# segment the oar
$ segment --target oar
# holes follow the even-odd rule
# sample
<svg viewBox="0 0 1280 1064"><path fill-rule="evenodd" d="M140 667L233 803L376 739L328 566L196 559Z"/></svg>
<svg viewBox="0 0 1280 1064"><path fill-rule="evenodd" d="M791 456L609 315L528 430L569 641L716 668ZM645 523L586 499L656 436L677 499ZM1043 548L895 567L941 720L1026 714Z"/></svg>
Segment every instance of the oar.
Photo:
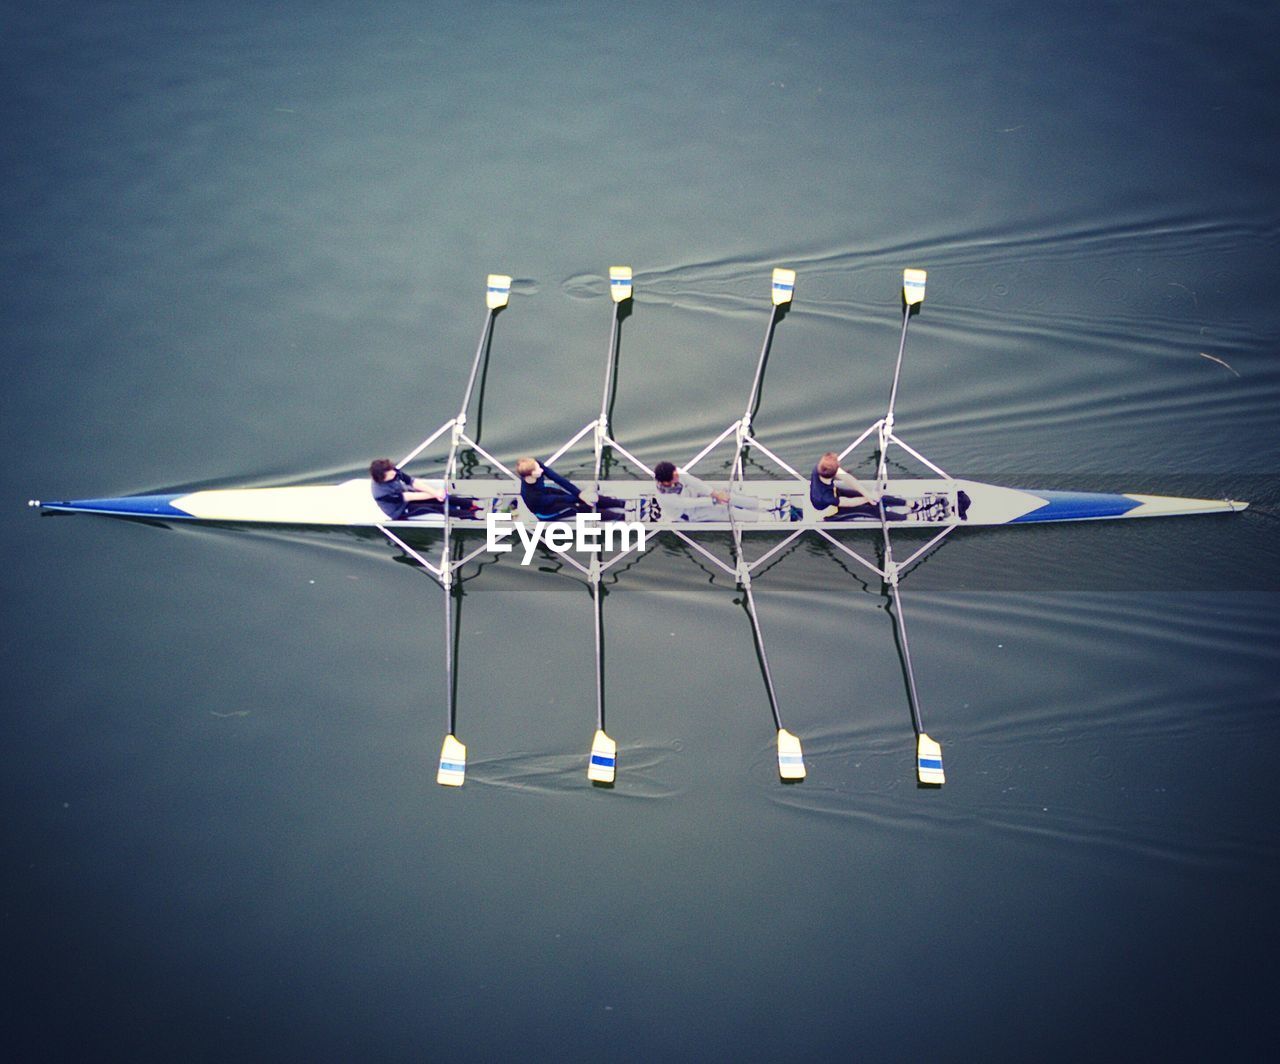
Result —
<svg viewBox="0 0 1280 1064"><path fill-rule="evenodd" d="M783 726L778 705L778 701L766 652L762 630L758 618L751 582L751 572L743 554L741 531L733 514L733 507L728 508L736 554L738 586L744 591L744 602L752 627L754 640L765 683L777 736L777 756L779 775L783 781L797 781L805 778L806 773L800 740ZM734 479L742 483L740 467Z"/></svg>
<svg viewBox="0 0 1280 1064"><path fill-rule="evenodd" d="M599 494L604 445L609 436L609 409L617 359L622 305L633 297L633 272L630 266L615 266L609 268L610 294L613 304L612 323L601 406L595 429L595 465L594 469L595 489Z"/></svg>
<svg viewBox="0 0 1280 1064"><path fill-rule="evenodd" d="M617 743L605 732L604 711L602 605L598 563L594 560L591 576L595 629L597 716L597 724L589 760L588 777L591 782L603 785L611 785L615 782Z"/></svg>
<svg viewBox="0 0 1280 1064"><path fill-rule="evenodd" d="M754 640L765 683L777 735L777 757L780 778L785 781L803 780L806 774L800 741L782 725L778 702L751 586L750 568L743 555L741 533L733 514L733 508L729 506L729 517L732 528L737 564L737 580L744 593L744 602L752 627ZM793 270L773 268L771 291L771 312L744 414L737 427L737 448L730 478L741 486L744 480L744 453L751 438L751 421L758 403L761 384L776 324L782 309L793 299L796 274Z"/></svg>
<svg viewBox="0 0 1280 1064"><path fill-rule="evenodd" d="M790 304L794 293L796 274L794 270L774 268L772 272L771 299L772 307L746 408L740 423L740 439L750 438L751 422L757 406L764 372L776 324L783 308ZM741 457L739 452L739 458L735 465L735 471L739 469Z"/></svg>
<svg viewBox="0 0 1280 1064"><path fill-rule="evenodd" d="M598 555L593 557L589 575L592 590L595 638L597 714L597 728L594 734L588 768L588 778L594 784L611 785L615 782L617 743L606 733L604 719L603 626L599 563ZM608 416L618 344L621 306L633 296L632 267L616 266L609 269L610 295L614 305L609 350L600 412L595 431L595 491L599 496L604 441L609 435Z"/></svg>
<svg viewBox="0 0 1280 1064"><path fill-rule="evenodd" d="M453 599L453 587L454 577L451 554L447 545L443 559L444 573L442 584L445 596L446 676L446 699L448 731L443 742L437 776L437 783L444 786L460 787L465 781L466 747L456 737L456 687L455 668L456 642L454 632ZM448 515L446 506L445 521L446 544L448 540Z"/></svg>
<svg viewBox="0 0 1280 1064"><path fill-rule="evenodd" d="M903 321L900 341L887 412L883 420L880 436L880 455L877 479L883 492L887 471L887 446L893 431L896 401L909 321L912 313L912 308L921 304L925 297L927 274L925 270L909 268L903 270Z"/></svg>
<svg viewBox="0 0 1280 1064"><path fill-rule="evenodd" d="M917 739L917 777L920 784L939 787L945 783L941 746L925 732L919 708L919 698L911 659L901 592L898 583L899 569L893 558L887 522L883 516L882 506L882 531L885 549L885 571L890 594L894 607L892 615L894 620L902 652L902 659L907 679L908 698Z"/></svg>
<svg viewBox="0 0 1280 1064"><path fill-rule="evenodd" d="M458 451L464 436L467 413L481 361L487 345L496 313L507 305L512 281L511 276L492 274L486 280L486 319L475 354L454 430L445 472L444 542L442 552L442 584L445 592L446 684L448 732L443 742L437 775L437 784L459 788L465 782L466 748L456 737L456 686L454 660L456 650L453 619L453 593L454 573L451 546L451 519L449 515L449 491L456 469Z"/></svg>

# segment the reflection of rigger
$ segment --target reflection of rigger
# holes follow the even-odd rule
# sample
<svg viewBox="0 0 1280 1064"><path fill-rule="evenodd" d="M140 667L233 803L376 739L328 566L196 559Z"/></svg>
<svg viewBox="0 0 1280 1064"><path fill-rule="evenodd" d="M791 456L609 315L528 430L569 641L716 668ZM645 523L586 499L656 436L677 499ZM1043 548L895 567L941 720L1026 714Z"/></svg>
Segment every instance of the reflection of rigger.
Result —
<svg viewBox="0 0 1280 1064"><path fill-rule="evenodd" d="M815 508L822 512L825 520L838 521L856 518L879 518L881 503L887 520L903 521L916 506L900 496L878 493L863 486L858 480L839 465L839 456L833 452L826 452L819 460L812 472L810 482L810 501ZM890 508L909 507L908 511Z"/></svg>
<svg viewBox="0 0 1280 1064"><path fill-rule="evenodd" d="M612 497L587 493L549 467L541 465L532 457L521 457L515 464L516 473L521 477L520 493L525 506L540 520L556 521L569 519L578 513L597 512L606 520L624 520L624 500Z"/></svg>

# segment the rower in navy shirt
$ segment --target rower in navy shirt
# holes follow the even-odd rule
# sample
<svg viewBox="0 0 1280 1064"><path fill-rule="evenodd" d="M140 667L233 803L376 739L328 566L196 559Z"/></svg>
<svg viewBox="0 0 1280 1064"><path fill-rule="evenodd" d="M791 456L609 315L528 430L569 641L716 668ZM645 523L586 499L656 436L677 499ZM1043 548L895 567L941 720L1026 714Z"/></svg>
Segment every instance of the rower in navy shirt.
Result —
<svg viewBox="0 0 1280 1064"><path fill-rule="evenodd" d="M381 458L373 461L370 466L373 499L390 520L399 520L429 514L443 514L447 503L449 516L455 518L472 518L477 516L480 508L475 499L467 496L449 495L401 471L389 459Z"/></svg>
<svg viewBox="0 0 1280 1064"><path fill-rule="evenodd" d="M888 508L909 506L906 499L895 495L881 494L866 488L851 474L840 467L838 454L829 451L821 457L812 472L810 482L810 500L813 506L824 513L824 520L839 521L857 518L880 518L880 504L885 508L886 520L903 520L907 515Z"/></svg>
<svg viewBox="0 0 1280 1064"><path fill-rule="evenodd" d="M548 466L543 466L532 457L522 457L515 463L515 471L521 477L520 492L525 505L539 520L567 520L582 512L599 512L604 520L625 520L625 500L602 495L588 499L580 488Z"/></svg>

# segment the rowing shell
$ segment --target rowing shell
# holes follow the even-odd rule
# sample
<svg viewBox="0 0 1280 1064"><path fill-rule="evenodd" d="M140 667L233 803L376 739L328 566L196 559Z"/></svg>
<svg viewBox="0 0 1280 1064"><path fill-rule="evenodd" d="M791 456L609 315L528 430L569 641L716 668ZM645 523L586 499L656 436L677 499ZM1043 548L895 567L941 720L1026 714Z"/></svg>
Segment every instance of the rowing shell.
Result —
<svg viewBox="0 0 1280 1064"><path fill-rule="evenodd" d="M1149 495L1018 489L955 479L896 435L894 410L909 322L924 300L926 272L918 268L904 269L902 330L887 411L839 454L841 460L865 442L878 448L876 484L887 496L900 497L878 512L835 522L809 504L807 479L753 436L752 420L775 325L794 294L795 271L773 269L770 316L744 415L681 467L687 472L731 436L735 449L731 481L734 494L751 496L754 505L709 509L724 520L688 521L674 504L688 500L658 493L652 480L605 480L601 476L606 447L652 476L653 471L609 434L609 408L617 356L621 305L632 298L632 268L610 267L610 294L614 307L607 370L599 415L547 460L550 465L590 433L596 458L589 483L623 502L624 519L675 534L736 582L749 617L776 734L779 778L792 784L807 776L800 739L784 725L752 591L753 579L785 545L811 529L882 580L890 600L916 738L916 777L921 787L939 787L945 782L941 745L925 731L911 660L899 578L957 528L1233 512L1247 508L1244 502ZM236 526L375 528L423 567L443 589L446 654L443 678L447 723L436 782L458 788L465 780L467 749L457 737L454 604L458 572L481 553L494 549L492 538L470 552L452 550L454 533L486 530L487 521L430 515L403 521L389 521L372 499L370 479L360 477L336 485L208 490L30 504L46 513L91 513L162 524L199 522ZM486 282L487 314L458 415L439 428L396 464L404 467L448 433L449 449L442 476L432 487L479 500L479 517L498 515L532 521L520 498L518 477L466 432L467 414L496 313L507 305L512 278L494 273ZM582 573L591 588L595 626L596 720L587 776L594 785L614 785L618 744L605 730L604 697L602 573L645 543L643 538L604 561L594 553L588 566L569 552L561 556ZM879 560L869 559L830 532L860 528L880 531L883 550ZM439 562L431 561L397 534L397 529L443 529ZM935 478L888 478L889 447L901 448L933 473ZM791 478L746 481L744 457L750 448L769 459ZM458 456L465 447L487 461L504 479L458 478ZM902 562L894 558L890 529L922 531L925 542ZM730 563L691 537L696 532L731 532L734 558ZM781 540L752 561L743 553L742 532L776 532Z"/></svg>
<svg viewBox="0 0 1280 1064"><path fill-rule="evenodd" d="M389 521L372 499L369 478L355 478L335 485L203 490L180 494L160 494L31 503L45 513L89 513L164 523L195 522L332 527L438 528L444 525L444 517L433 515ZM886 493L904 498L908 505L887 512L895 527L963 525L988 526L1236 512L1246 509L1248 502L1189 498L1132 493L1118 494L1008 488L973 480L913 479L888 480ZM743 482L741 492L759 500L762 510L734 510L740 531L794 531L802 528L881 527L878 515L831 522L809 504L807 488L794 480L756 480ZM733 526L728 520L688 521L663 511L663 503L674 498L656 493L650 484L637 480L601 481L601 493L626 500L626 519L656 530L677 527L687 531L729 531ZM512 513L527 521L534 519L523 506L517 487L506 479L457 480L451 491L478 499L484 512ZM483 520L452 519L453 530L483 529ZM427 480L439 491L444 482Z"/></svg>

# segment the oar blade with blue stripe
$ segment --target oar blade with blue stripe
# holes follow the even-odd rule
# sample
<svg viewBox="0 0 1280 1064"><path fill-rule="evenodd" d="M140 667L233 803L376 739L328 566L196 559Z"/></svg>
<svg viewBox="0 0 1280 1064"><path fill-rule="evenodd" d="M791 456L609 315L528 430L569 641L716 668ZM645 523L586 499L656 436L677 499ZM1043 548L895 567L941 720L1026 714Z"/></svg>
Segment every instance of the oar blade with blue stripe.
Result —
<svg viewBox="0 0 1280 1064"><path fill-rule="evenodd" d="M596 730L594 737L589 762L588 777L592 783L611 784L615 782L617 743L602 730Z"/></svg>
<svg viewBox="0 0 1280 1064"><path fill-rule="evenodd" d="M780 778L785 781L803 780L806 774L800 739L784 728L777 732L777 753Z"/></svg>
<svg viewBox="0 0 1280 1064"><path fill-rule="evenodd" d="M633 293L633 275L632 268L628 266L614 266L609 268L610 294L613 301L619 303L631 298Z"/></svg>
<svg viewBox="0 0 1280 1064"><path fill-rule="evenodd" d="M903 295L905 303L909 306L922 303L925 297L927 272L925 270L908 268L903 271Z"/></svg>
<svg viewBox="0 0 1280 1064"><path fill-rule="evenodd" d="M507 305L512 282L512 277L504 275L492 274L487 277L486 304L490 310L500 309Z"/></svg>
<svg viewBox="0 0 1280 1064"><path fill-rule="evenodd" d="M780 305L790 303L793 295L796 276L795 271L781 268L774 268L772 275L772 301L774 305Z"/></svg>
<svg viewBox="0 0 1280 1064"><path fill-rule="evenodd" d="M917 771L919 783L934 786L942 786L945 782L941 746L923 732L918 735L917 750Z"/></svg>
<svg viewBox="0 0 1280 1064"><path fill-rule="evenodd" d="M442 747L436 782L441 786L460 787L464 784L466 764L466 747L454 735L450 734L445 737Z"/></svg>

